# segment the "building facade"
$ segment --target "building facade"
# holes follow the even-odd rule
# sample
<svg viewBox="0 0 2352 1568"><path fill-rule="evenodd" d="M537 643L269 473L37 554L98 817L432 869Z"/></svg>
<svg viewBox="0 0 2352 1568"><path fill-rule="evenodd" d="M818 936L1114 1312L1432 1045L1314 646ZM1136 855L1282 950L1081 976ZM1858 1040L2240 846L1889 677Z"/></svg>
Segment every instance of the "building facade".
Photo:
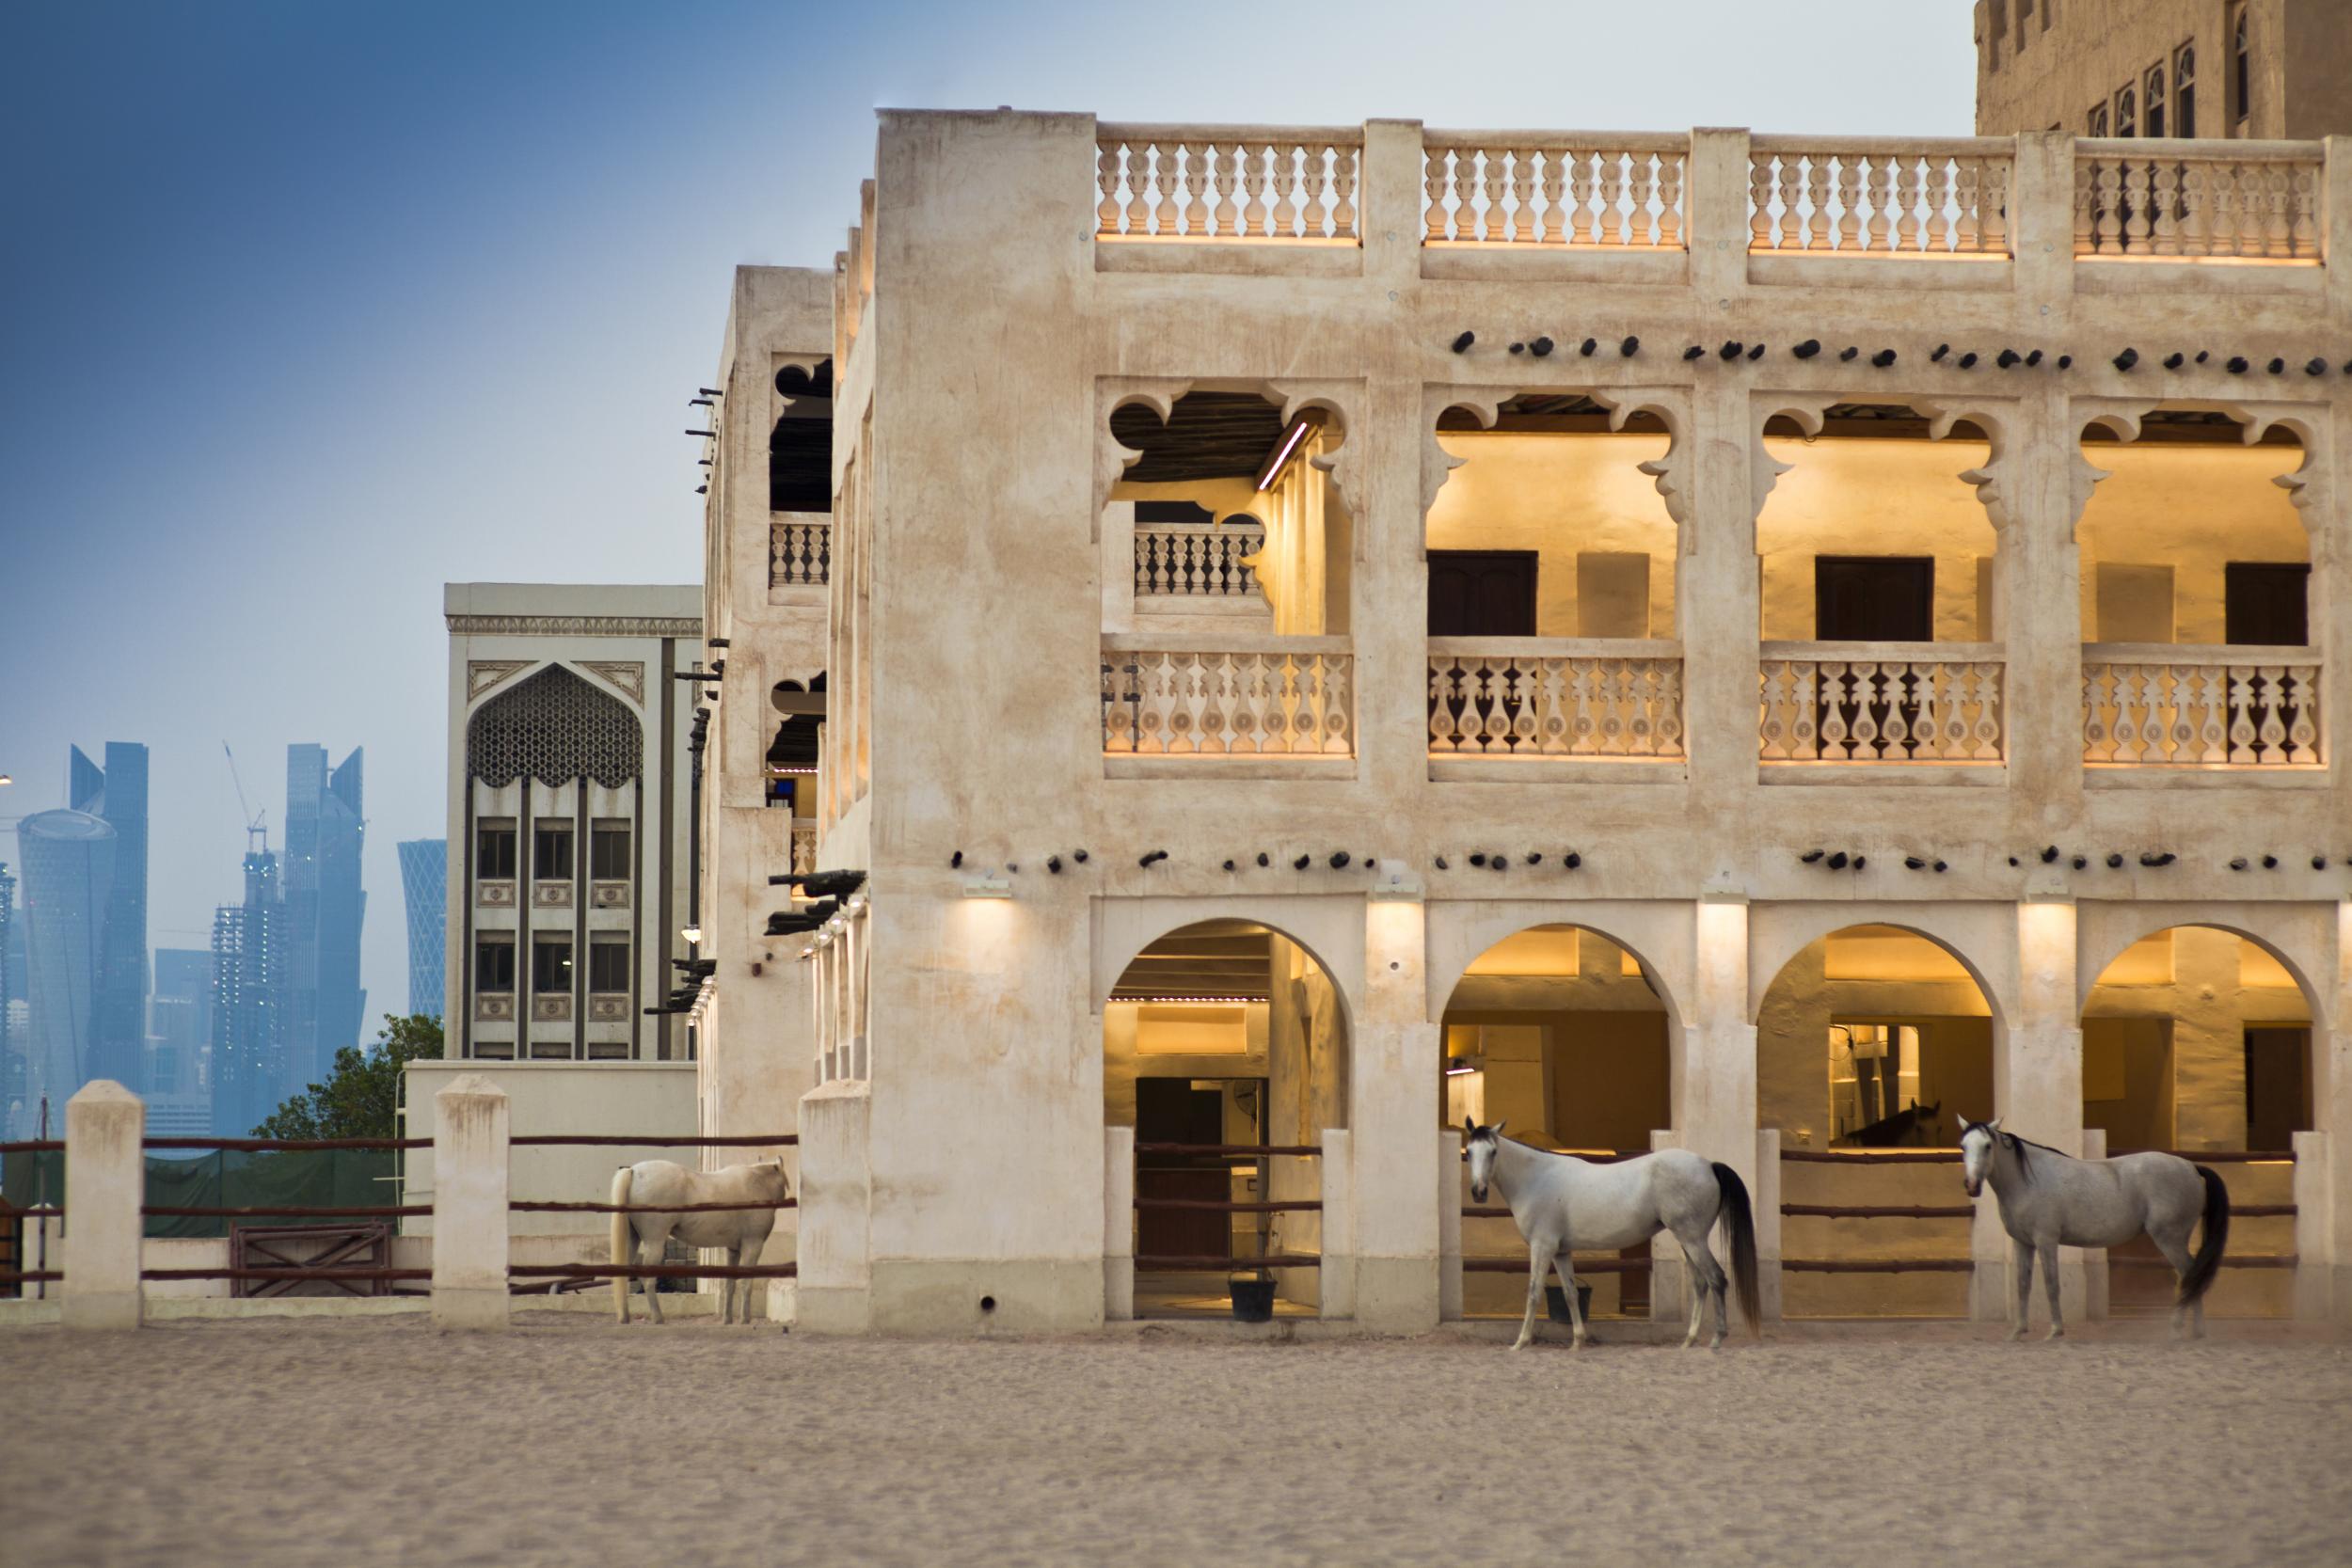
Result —
<svg viewBox="0 0 2352 1568"><path fill-rule="evenodd" d="M1977 131L1982 136L2060 131L2086 137L2217 138L2306 141L2352 133L2352 7L2340 0L1977 0L1974 12L1978 64ZM2200 177L2220 171L2199 166Z"/></svg>
<svg viewBox="0 0 2352 1568"><path fill-rule="evenodd" d="M690 763L703 657L700 593L692 587L448 584L444 613L450 636L448 844L456 850L447 877L445 1029L451 1056L525 1061L686 1060L692 1049L684 1001L675 1002L693 898Z"/></svg>
<svg viewBox="0 0 2352 1568"><path fill-rule="evenodd" d="M209 950L157 948L154 953L145 1096L149 1124L159 1133L196 1135L214 1132L211 1055L215 959Z"/></svg>
<svg viewBox="0 0 2352 1568"><path fill-rule="evenodd" d="M18 825L23 919L25 925L29 1041L24 1053L25 1079L20 1120L45 1098L59 1116L66 1100L92 1078L109 1075L99 1069L109 1061L98 1031L105 974L107 920L115 877L118 840L114 828L95 814L55 809L24 817ZM135 1078L136 1058L127 1070Z"/></svg>
<svg viewBox="0 0 2352 1568"><path fill-rule="evenodd" d="M801 1105L800 1323L837 1330L1087 1326L1140 1306L1135 1254L1319 1256L1283 1291L1371 1329L1416 1330L1465 1306L1450 1259L1488 1221L1460 1217L1448 1127L1475 1113L1568 1148L1683 1146L1740 1169L1758 1195L1775 1310L1852 1310L1792 1264L1841 1243L1779 1213L1783 1157L1896 1137L1948 1142L1963 1114L2078 1153L2162 1146L2216 1152L2243 1203L2291 1171L2300 1213L2233 1231L2232 1251L2302 1261L2227 1282L2249 1309L2352 1314L2352 801L2342 751L2352 631L2342 459L2352 419L2352 166L2316 143L2266 148L2277 200L2241 208L2208 166L2171 184L2065 134L1946 141L1435 131L1406 120L1317 128L1100 125L1085 115L886 113L860 220L834 276L825 697L794 703L798 634L747 617L739 566L717 736L738 746L787 705L823 711L816 861L868 878L814 933L720 949L708 1002L782 1085L815 1066ZM1210 1178L1219 1193L1327 1199L1257 1232L1184 1232L1128 1197L1197 1180L1134 1149L1218 1144L1322 1148ZM714 552L758 534L739 486L776 449L775 363L730 341L710 524ZM1944 1230L1894 1233L1945 1270L1892 1278L1867 1309L1995 1311L2007 1245L1986 1206ZM751 808L711 816L711 854L753 889L791 862ZM1676 1266L1658 1257L1645 1307L1671 1310ZM2109 1275L2070 1254L2070 1292Z"/></svg>
<svg viewBox="0 0 2352 1568"><path fill-rule="evenodd" d="M114 871L103 915L99 969L94 983L89 1074L131 1085L142 1084L149 982L147 935L148 750L143 744L108 742L103 769L76 746L69 750L69 801L71 809L103 818L114 831Z"/></svg>
<svg viewBox="0 0 2352 1568"><path fill-rule="evenodd" d="M0 1135L14 1139L24 1135L17 1131L30 1073L23 1053L18 1016L21 1004L19 973L24 935L15 909L17 879L0 861Z"/></svg>
<svg viewBox="0 0 2352 1568"><path fill-rule="evenodd" d="M215 1132L245 1137L288 1098L316 1080L300 1076L289 1045L288 963L289 926L278 859L264 845L249 849L242 861L243 895L240 904L216 908L211 941L213 974L210 1011L210 1083Z"/></svg>
<svg viewBox="0 0 2352 1568"><path fill-rule="evenodd" d="M366 995L360 982L360 938L366 904L361 880L364 844L363 751L357 748L330 769L326 749L311 743L288 747L284 849L278 867L284 905L284 1031L289 1068L298 1085L326 1080L338 1049L359 1046L365 1037Z"/></svg>
<svg viewBox="0 0 2352 1568"><path fill-rule="evenodd" d="M439 1016L444 1004L447 901L447 845L445 840L403 841L397 845L402 874L407 937L408 967L407 1012L413 1015Z"/></svg>

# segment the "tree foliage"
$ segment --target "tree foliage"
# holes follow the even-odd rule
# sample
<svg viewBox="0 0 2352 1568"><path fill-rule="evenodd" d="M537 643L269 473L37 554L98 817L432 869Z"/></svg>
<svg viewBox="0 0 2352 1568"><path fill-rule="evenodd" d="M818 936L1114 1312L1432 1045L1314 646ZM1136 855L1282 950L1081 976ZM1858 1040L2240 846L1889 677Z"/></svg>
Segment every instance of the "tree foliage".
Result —
<svg viewBox="0 0 2352 1568"><path fill-rule="evenodd" d="M289 1139L394 1137L402 1065L412 1059L443 1054L443 1029L438 1016L418 1014L402 1017L387 1015L378 1040L367 1048L339 1048L329 1078L289 1099L251 1132L256 1138Z"/></svg>

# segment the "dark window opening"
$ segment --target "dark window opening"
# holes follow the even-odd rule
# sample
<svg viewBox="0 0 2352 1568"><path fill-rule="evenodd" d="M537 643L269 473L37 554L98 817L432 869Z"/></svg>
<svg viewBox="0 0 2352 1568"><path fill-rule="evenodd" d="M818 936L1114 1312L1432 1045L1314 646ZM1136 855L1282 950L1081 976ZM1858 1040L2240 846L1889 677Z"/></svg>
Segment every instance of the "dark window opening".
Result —
<svg viewBox="0 0 2352 1568"><path fill-rule="evenodd" d="M1188 500L1146 500L1136 501L1135 521L1140 525L1208 526L1215 521L1215 514L1209 509Z"/></svg>
<svg viewBox="0 0 2352 1568"><path fill-rule="evenodd" d="M476 847L476 879L484 880L504 880L514 879L516 873L517 831L512 822L485 822L478 825Z"/></svg>
<svg viewBox="0 0 2352 1568"><path fill-rule="evenodd" d="M2195 53L2192 45L2184 45L2176 53L2173 71L2175 135L2183 138L2195 137Z"/></svg>
<svg viewBox="0 0 2352 1568"><path fill-rule="evenodd" d="M2166 99L2165 68L2160 64L2147 71L2143 83L2146 135L2150 137L2163 137L2166 134Z"/></svg>
<svg viewBox="0 0 2352 1568"><path fill-rule="evenodd" d="M541 824L534 827L533 877L539 880L569 880L573 876L573 829L568 825Z"/></svg>
<svg viewBox="0 0 2352 1568"><path fill-rule="evenodd" d="M2092 107L2087 118L2087 135L2092 137L2105 137L2108 133L2108 107L2103 103Z"/></svg>
<svg viewBox="0 0 2352 1568"><path fill-rule="evenodd" d="M2225 565L2225 640L2228 644L2303 647L2309 644L2308 589L2311 568L2307 563L2230 562Z"/></svg>
<svg viewBox="0 0 2352 1568"><path fill-rule="evenodd" d="M818 768L819 758L818 740L826 685L826 673L820 672L804 686L797 680L779 681L771 689L771 706L785 714L765 754L765 762L771 770L788 769L802 773ZM772 784L784 781L771 780L770 805L780 803ZM787 802L791 796L787 790L782 799Z"/></svg>
<svg viewBox="0 0 2352 1568"><path fill-rule="evenodd" d="M1427 635L1434 637L1532 637L1536 635L1537 552L1529 551L1465 551L1435 550L1428 551Z"/></svg>
<svg viewBox="0 0 2352 1568"><path fill-rule="evenodd" d="M1815 560L1815 639L1823 641L1933 641L1933 558L1820 556Z"/></svg>
<svg viewBox="0 0 2352 1568"><path fill-rule="evenodd" d="M827 358L812 372L787 365L775 377L775 390L784 401L784 408L771 432L770 454L770 510L830 514L832 503L833 364Z"/></svg>
<svg viewBox="0 0 2352 1568"><path fill-rule="evenodd" d="M2127 86L2118 91L2115 97L2115 135L2119 137L2132 137L2137 135L2137 123L2136 95L2134 88Z"/></svg>
<svg viewBox="0 0 2352 1568"><path fill-rule="evenodd" d="M512 992L515 988L516 969L516 948L513 941L503 938L484 938L477 941L475 947L475 982L477 991L488 993Z"/></svg>
<svg viewBox="0 0 2352 1568"><path fill-rule="evenodd" d="M597 880L628 880L630 877L630 829L627 823L598 823L594 826L591 836L591 878Z"/></svg>
<svg viewBox="0 0 2352 1568"><path fill-rule="evenodd" d="M590 950L589 988L590 991L606 993L624 992L629 989L629 944L626 938L612 940L592 939Z"/></svg>
<svg viewBox="0 0 2352 1568"><path fill-rule="evenodd" d="M2312 1130L2311 1031L2299 1026L2249 1026L2244 1033L2246 1108L2249 1149L2283 1151L2291 1148L2294 1132Z"/></svg>
<svg viewBox="0 0 2352 1568"><path fill-rule="evenodd" d="M568 994L572 989L572 942L569 937L542 937L534 941L532 958L532 990L540 994Z"/></svg>
<svg viewBox="0 0 2352 1568"><path fill-rule="evenodd" d="M2250 78L2249 23L2246 9L2242 5L2233 18L2232 71L2233 91L2233 119L2242 125L2250 116Z"/></svg>

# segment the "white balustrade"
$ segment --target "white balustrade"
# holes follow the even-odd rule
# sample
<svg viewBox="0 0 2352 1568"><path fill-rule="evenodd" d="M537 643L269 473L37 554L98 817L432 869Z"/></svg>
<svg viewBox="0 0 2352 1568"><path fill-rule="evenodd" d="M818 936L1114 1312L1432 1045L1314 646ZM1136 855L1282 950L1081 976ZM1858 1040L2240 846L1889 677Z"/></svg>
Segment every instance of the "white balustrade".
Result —
<svg viewBox="0 0 2352 1568"><path fill-rule="evenodd" d="M1687 142L1667 135L1429 131L1423 133L1424 243L1466 242L1534 245L1682 247Z"/></svg>
<svg viewBox="0 0 2352 1568"><path fill-rule="evenodd" d="M791 871L795 874L807 874L817 870L817 825L814 820L795 821L791 829L790 843Z"/></svg>
<svg viewBox="0 0 2352 1568"><path fill-rule="evenodd" d="M1347 639L1332 637L1227 639L1216 648L1171 648L1148 637L1122 635L1104 638L1101 669L1104 747L1108 753L1159 755L1348 755L1353 753L1352 658Z"/></svg>
<svg viewBox="0 0 2352 1568"><path fill-rule="evenodd" d="M1645 641L1431 638L1428 654L1429 749L1431 756L1646 758L1677 760L1684 754L1681 647L1677 642Z"/></svg>
<svg viewBox="0 0 2352 1568"><path fill-rule="evenodd" d="M1882 139L1758 137L1751 142L1749 207L1752 252L1849 254L2008 255L2010 249L2009 210L2014 144L2005 139L1885 140Z"/></svg>
<svg viewBox="0 0 2352 1568"><path fill-rule="evenodd" d="M2312 648L2191 647L2164 644L2087 644L2083 651L2084 761L2096 766L2315 768L2321 764L2321 663Z"/></svg>
<svg viewBox="0 0 2352 1568"><path fill-rule="evenodd" d="M1277 242L1351 241L1357 237L1357 195L1362 142L1360 127L1332 128L1135 125L1099 126L1096 172L1098 237L1130 239L1223 239Z"/></svg>
<svg viewBox="0 0 2352 1568"><path fill-rule="evenodd" d="M2004 658L1998 644L1765 642L1760 651L1760 757L1767 762L1929 763L1947 765L1996 765L2004 761Z"/></svg>
<svg viewBox="0 0 2352 1568"><path fill-rule="evenodd" d="M1138 600L1156 597L1253 598L1260 596L1256 571L1243 561L1263 549L1266 539L1262 528L1157 524L1136 526L1134 544L1134 589Z"/></svg>
<svg viewBox="0 0 2352 1568"><path fill-rule="evenodd" d="M2325 151L2320 143L2100 139L2077 141L2074 172L2074 229L2076 255L2090 257L2246 258L2316 262L2322 256L2318 197L2324 182Z"/></svg>
<svg viewBox="0 0 2352 1568"><path fill-rule="evenodd" d="M770 586L823 585L829 580L830 554L830 529L827 523L771 521Z"/></svg>

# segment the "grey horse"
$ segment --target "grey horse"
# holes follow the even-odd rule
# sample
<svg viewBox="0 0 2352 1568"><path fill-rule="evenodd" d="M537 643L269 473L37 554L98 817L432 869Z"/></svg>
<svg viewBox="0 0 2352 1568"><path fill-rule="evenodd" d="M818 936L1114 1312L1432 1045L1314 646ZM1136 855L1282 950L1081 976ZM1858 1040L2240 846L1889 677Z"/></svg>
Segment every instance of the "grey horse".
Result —
<svg viewBox="0 0 2352 1568"><path fill-rule="evenodd" d="M1646 1242L1661 1229L1672 1229L1686 1254L1695 1290L1685 1348L1695 1342L1708 1299L1714 1302L1713 1349L1726 1335L1727 1273L1708 1249L1708 1233L1722 1217L1743 1323L1757 1330L1757 1268L1752 1211L1747 1189L1735 1169L1685 1150L1668 1149L1605 1165L1539 1149L1502 1136L1503 1123L1483 1128L1466 1120L1464 1130L1473 1199L1484 1202L1490 1182L1500 1190L1531 1253L1526 1311L1515 1350L1530 1343L1546 1270L1556 1269L1572 1318L1572 1347L1581 1347L1587 1335L1571 1272L1571 1248L1616 1249Z"/></svg>
<svg viewBox="0 0 2352 1568"><path fill-rule="evenodd" d="M2103 1248L2123 1244L2143 1232L2149 1235L2180 1276L2171 1329L2179 1337L2185 1313L2193 1315L2195 1337L2204 1336L2202 1300L2219 1269L2229 1229L2230 1205L2225 1186L2215 1171L2169 1153L2151 1151L2084 1161L2001 1131L1998 1117L1979 1124L1963 1120L1963 1181L1969 1196L1977 1197L1989 1179L1996 1196L2002 1223L2012 1241L2011 1270L2015 1299L2012 1339L2026 1335L2031 1280L2037 1254L2043 1273L2053 1339L2064 1335L2057 1264L2058 1245ZM2201 1216L2201 1243L2192 1257L2187 1240Z"/></svg>

